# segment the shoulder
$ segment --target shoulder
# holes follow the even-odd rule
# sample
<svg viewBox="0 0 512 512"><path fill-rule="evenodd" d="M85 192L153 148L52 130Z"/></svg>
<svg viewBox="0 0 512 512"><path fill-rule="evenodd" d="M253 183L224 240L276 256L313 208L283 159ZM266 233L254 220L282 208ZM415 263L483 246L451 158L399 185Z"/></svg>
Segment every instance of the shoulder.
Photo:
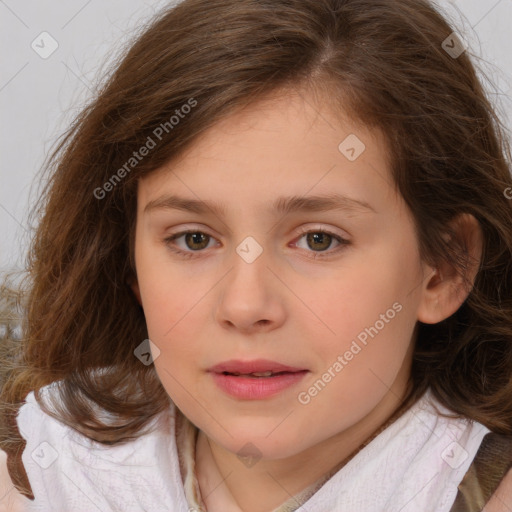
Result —
<svg viewBox="0 0 512 512"><path fill-rule="evenodd" d="M482 441L478 451L469 469L459 487L459 492L456 502L457 506L452 510L473 510L473 506L477 505L482 512L509 512L512 501L512 436L489 432Z"/></svg>
<svg viewBox="0 0 512 512"><path fill-rule="evenodd" d="M510 512L510 504L512 504L512 470L511 468L501 482L498 488L487 503L482 512Z"/></svg>
<svg viewBox="0 0 512 512"><path fill-rule="evenodd" d="M512 435L503 435L491 433L487 435L482 444L482 453L480 454L480 460L485 471L486 476L481 477L483 482L485 478L491 480L493 475L496 474L491 490L492 495L483 510L486 512L509 512L512 501Z"/></svg>
<svg viewBox="0 0 512 512"><path fill-rule="evenodd" d="M123 510L123 500L141 504L145 500L152 504L158 494L156 488L160 488L162 500L169 500L169 479L176 480L175 469L177 462L176 448L171 435L174 431L175 407L152 419L144 433L128 441L112 445L105 445L89 438L43 411L31 391L27 396L18 413L17 421L20 434L27 442L21 457L37 504L43 510L50 510L57 505L72 510L86 510L85 505L91 501L101 510ZM55 392L55 387L51 386L41 389L43 398ZM147 496L150 483L155 486L154 496ZM77 485L81 492L77 494ZM133 508L138 511L143 509Z"/></svg>
<svg viewBox="0 0 512 512"><path fill-rule="evenodd" d="M57 458L59 451L58 447L66 447L77 459L95 457L111 459L114 455L124 458L137 447L151 443L170 433L169 424L175 420L175 406L171 407L163 413L152 418L146 425L140 434L136 434L129 440L113 444L101 443L90 438L79 430L61 421L44 410L36 398L34 392L30 392L25 399L25 403L20 407L17 417L17 423L20 434L35 451L30 453L31 458L41 465L51 465L50 459ZM56 412L53 405L61 401L58 391L58 381L40 389L39 393L42 400L51 412ZM97 417L108 423L113 418L108 412L91 403L91 407L95 410Z"/></svg>
<svg viewBox="0 0 512 512"><path fill-rule="evenodd" d="M22 437L27 441L32 441L39 438L57 438L62 439L62 435L67 434L68 427L64 423L60 422L42 410L32 390L26 397L25 401L18 411L17 418L17 423L18 429ZM56 390L56 382L45 387L40 390L40 395L47 404L48 398L54 399L58 396Z"/></svg>
<svg viewBox="0 0 512 512"><path fill-rule="evenodd" d="M173 420L175 413L174 405L164 412L150 419L139 436L134 434L130 441L112 444L101 443L90 438L82 432L80 428L66 423L60 420L56 405L61 403L61 396L59 392L59 382L53 382L39 390L39 400L33 391L28 394L18 412L17 419L17 426L22 437L27 441L34 442L34 440L47 441L54 439L60 444L65 443L86 448L88 452L97 450L101 452L110 451L115 451L123 446L133 443L144 443L146 438L151 438L153 433L157 434L168 422ZM93 410L98 420L113 425L117 418L107 411L101 408L92 401L88 401L87 407ZM41 403L51 412L55 413L55 416L46 412Z"/></svg>
<svg viewBox="0 0 512 512"><path fill-rule="evenodd" d="M26 396L24 404L20 407L17 417L17 424L19 432L26 442L24 451L22 455L22 459L25 469L28 473L30 468L40 468L49 473L49 469L59 457L63 451L69 451L76 457L81 458L82 452L81 448L86 449L91 447L92 441L67 425L44 411L37 400L33 391ZM58 397L56 383L52 383L40 390L39 394L45 404L52 410L51 406Z"/></svg>

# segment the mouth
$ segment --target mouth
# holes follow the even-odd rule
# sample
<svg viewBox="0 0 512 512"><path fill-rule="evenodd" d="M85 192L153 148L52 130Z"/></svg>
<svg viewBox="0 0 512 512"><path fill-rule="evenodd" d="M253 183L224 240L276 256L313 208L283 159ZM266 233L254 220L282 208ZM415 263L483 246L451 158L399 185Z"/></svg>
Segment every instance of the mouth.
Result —
<svg viewBox="0 0 512 512"><path fill-rule="evenodd" d="M227 374L236 376L240 376L267 377L284 373L295 373L303 371L307 371L305 368L295 367L287 365L274 361L262 359L248 361L232 360L217 364L209 369L210 372L221 374Z"/></svg>
<svg viewBox="0 0 512 512"><path fill-rule="evenodd" d="M310 371L299 367L294 367L267 360L243 361L230 361L216 365L208 370L212 374L213 380L220 390L233 397L244 400L259 400L271 397L297 384Z"/></svg>
<svg viewBox="0 0 512 512"><path fill-rule="evenodd" d="M237 377L244 376L242 377L257 378L263 378L274 377L285 374L294 373L299 373L297 372L277 372L268 371L264 372L255 372L251 373L227 372L222 372L223 375L229 375Z"/></svg>

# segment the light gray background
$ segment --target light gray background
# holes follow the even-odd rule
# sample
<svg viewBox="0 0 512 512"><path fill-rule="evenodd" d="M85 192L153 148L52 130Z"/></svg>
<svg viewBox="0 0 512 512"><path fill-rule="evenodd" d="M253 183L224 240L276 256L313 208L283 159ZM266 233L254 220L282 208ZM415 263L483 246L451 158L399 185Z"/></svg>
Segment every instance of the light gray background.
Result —
<svg viewBox="0 0 512 512"><path fill-rule="evenodd" d="M90 96L98 73L106 68L127 41L141 29L144 22L163 6L177 2L168 0L69 0L65 2L54 0L0 0L0 41L3 49L0 67L0 106L3 120L0 135L0 271L24 267L24 260L30 234L27 225L29 206L36 198L37 189L33 184L49 150ZM437 0L449 15L456 29L469 44L469 51L481 58L477 63L482 70L481 76L490 97L507 125L512 128L512 45L510 30L512 23L512 0ZM31 46L33 40L42 47L41 32L48 32L58 43L57 51L44 60ZM45 49L49 48L50 41L46 38Z"/></svg>

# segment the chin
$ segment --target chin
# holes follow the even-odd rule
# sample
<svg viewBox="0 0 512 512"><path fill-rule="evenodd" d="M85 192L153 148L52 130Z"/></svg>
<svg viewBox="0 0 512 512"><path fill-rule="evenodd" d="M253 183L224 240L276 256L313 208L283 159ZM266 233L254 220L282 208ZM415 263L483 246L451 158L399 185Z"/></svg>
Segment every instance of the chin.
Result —
<svg viewBox="0 0 512 512"><path fill-rule="evenodd" d="M300 445L304 443L303 435L295 439L285 428L279 435L269 434L275 426L269 429L266 425L260 429L256 428L242 428L234 430L226 424L226 428L231 435L222 432L220 439L215 439L224 449L242 458L251 457L270 460L290 457L307 448Z"/></svg>

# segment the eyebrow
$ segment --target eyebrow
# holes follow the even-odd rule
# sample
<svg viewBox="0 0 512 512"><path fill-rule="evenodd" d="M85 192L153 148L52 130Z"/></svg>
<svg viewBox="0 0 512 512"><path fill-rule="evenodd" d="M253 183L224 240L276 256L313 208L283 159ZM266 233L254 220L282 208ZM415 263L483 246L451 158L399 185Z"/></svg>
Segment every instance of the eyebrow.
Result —
<svg viewBox="0 0 512 512"><path fill-rule="evenodd" d="M362 212L369 211L377 213L375 209L368 203L364 201L351 198L341 194L332 193L327 195L299 196L279 197L271 204L271 209L275 214L284 215L299 211L312 212L343 211L350 212ZM149 202L144 209L144 214L159 209L175 209L198 214L207 214L209 211L218 216L225 216L226 210L222 204L217 204L210 201L185 198L174 195L165 195Z"/></svg>

